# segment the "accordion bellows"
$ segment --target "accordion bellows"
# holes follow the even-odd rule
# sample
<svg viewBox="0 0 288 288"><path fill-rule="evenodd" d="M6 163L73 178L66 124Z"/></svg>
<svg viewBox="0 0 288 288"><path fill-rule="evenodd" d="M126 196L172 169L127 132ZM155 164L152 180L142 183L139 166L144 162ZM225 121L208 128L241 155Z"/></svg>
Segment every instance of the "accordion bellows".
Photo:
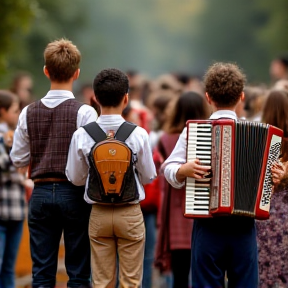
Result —
<svg viewBox="0 0 288 288"><path fill-rule="evenodd" d="M186 180L186 198L184 216L189 218L206 217L212 217L228 215L238 215L250 217L263 220L269 218L270 202L273 184L271 177L271 167L273 163L279 159L283 134L282 130L268 124L238 120L228 119L219 119L217 120L191 120L187 121L187 161L198 158L202 165L211 165L212 171L209 176L200 180L188 177Z"/></svg>

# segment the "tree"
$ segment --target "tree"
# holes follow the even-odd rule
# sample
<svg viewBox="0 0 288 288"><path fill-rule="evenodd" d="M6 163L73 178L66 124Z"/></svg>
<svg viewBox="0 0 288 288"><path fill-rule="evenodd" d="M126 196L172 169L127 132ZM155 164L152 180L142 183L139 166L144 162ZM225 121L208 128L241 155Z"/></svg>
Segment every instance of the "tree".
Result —
<svg viewBox="0 0 288 288"><path fill-rule="evenodd" d="M30 20L30 29L24 32L21 30L14 31L13 35L7 36L13 44L5 55L7 64L6 74L1 81L2 86L9 86L9 83L15 72L24 70L29 72L34 77L34 93L36 98L42 97L49 87L49 83L43 74L42 70L44 63L43 52L47 43L53 40L65 37L75 42L77 33L81 33L85 19L86 12L85 7L85 1L77 0L73 1L73 6L69 0L60 0L54 1L46 0L42 0L36 3L37 9ZM31 0L12 0L19 2L31 2ZM6 10L13 9L10 5ZM9 2L10 0L3 0Z"/></svg>
<svg viewBox="0 0 288 288"><path fill-rule="evenodd" d="M6 71L8 67L7 55L9 55L9 50L14 47L15 43L15 36L17 29L21 33L27 33L30 26L30 24L38 9L37 0L1 0L1 14L0 29L1 33L0 42L0 75L3 75Z"/></svg>
<svg viewBox="0 0 288 288"><path fill-rule="evenodd" d="M284 0L278 0L277 3L269 0L245 0L239 1L219 0L215 1L211 0L205 0L206 8L198 15L195 22L198 28L198 32L191 35L191 45L198 56L194 63L196 67L206 67L215 61L226 61L237 62L245 71L248 76L248 81L256 83L269 82L269 66L272 56L278 53L288 47L288 39L284 36L287 29L288 19L287 11L288 7L288 2Z"/></svg>

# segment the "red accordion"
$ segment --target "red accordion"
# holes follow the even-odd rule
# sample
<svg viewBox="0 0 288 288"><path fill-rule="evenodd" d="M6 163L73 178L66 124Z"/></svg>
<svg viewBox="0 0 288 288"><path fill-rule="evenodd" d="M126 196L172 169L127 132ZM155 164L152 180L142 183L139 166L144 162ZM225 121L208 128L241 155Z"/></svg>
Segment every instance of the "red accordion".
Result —
<svg viewBox="0 0 288 288"><path fill-rule="evenodd" d="M187 161L198 158L202 165L207 165L211 166L211 174L200 180L188 177L186 180L186 192L184 216L190 218L201 218L228 215L232 214L252 217L256 219L268 219L269 215L271 194L272 193L271 166L275 161L278 161L282 142L283 131L271 125L261 123L229 119L219 119L217 120L190 120L186 122L187 130Z"/></svg>

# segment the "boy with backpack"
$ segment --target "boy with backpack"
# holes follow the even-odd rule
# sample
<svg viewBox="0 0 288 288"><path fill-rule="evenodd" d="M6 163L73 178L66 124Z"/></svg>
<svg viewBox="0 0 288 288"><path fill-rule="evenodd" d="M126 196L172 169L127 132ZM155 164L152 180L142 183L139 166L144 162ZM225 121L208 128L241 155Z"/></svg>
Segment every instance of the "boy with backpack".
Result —
<svg viewBox="0 0 288 288"><path fill-rule="evenodd" d="M89 233L91 249L92 283L94 287L115 287L116 279L116 256L119 256L119 287L141 287L145 237L145 227L139 202L145 198L145 194L142 184L150 183L156 176L156 172L153 160L147 132L142 128L124 120L121 115L128 102L129 81L126 75L119 70L112 68L102 70L95 78L93 84L94 92L101 108L101 115L95 122L78 129L74 134L71 141L66 169L66 175L71 182L76 185L86 185L84 198L88 203L93 204L89 224Z"/></svg>

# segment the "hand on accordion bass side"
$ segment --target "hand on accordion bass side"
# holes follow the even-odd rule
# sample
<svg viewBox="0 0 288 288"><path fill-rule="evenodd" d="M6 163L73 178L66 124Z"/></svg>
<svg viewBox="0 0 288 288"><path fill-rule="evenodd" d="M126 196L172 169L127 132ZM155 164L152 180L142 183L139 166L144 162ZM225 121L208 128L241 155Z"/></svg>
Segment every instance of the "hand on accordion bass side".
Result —
<svg viewBox="0 0 288 288"><path fill-rule="evenodd" d="M199 159L195 159L190 161L189 161L184 164L182 164L178 170L176 175L177 181L182 182L188 177L191 177L197 179L202 179L207 177L207 176L211 177L211 166L201 165L200 161Z"/></svg>

